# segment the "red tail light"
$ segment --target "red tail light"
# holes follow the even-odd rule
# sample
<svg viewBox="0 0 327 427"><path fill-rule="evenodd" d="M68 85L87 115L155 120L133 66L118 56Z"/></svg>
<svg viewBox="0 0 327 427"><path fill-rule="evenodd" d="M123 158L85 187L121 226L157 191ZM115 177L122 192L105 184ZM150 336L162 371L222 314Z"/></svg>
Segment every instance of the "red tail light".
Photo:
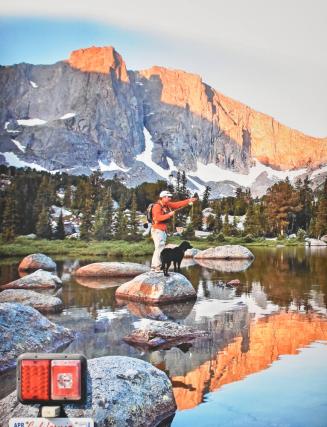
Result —
<svg viewBox="0 0 327 427"><path fill-rule="evenodd" d="M21 364L21 395L22 399L27 400L41 400L45 401L49 400L50 396L50 360L23 360Z"/></svg>
<svg viewBox="0 0 327 427"><path fill-rule="evenodd" d="M55 402L56 404L60 402L81 402L85 399L86 391L86 361L85 357L81 355L57 354L45 354L27 353L22 355L18 358L17 375L17 391L18 399L23 403L48 403Z"/></svg>

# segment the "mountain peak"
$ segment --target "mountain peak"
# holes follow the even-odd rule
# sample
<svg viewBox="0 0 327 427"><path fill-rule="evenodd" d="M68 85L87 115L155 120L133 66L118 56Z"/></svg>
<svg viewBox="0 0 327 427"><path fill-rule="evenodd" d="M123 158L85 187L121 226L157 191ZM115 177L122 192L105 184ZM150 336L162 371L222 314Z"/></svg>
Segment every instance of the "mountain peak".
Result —
<svg viewBox="0 0 327 427"><path fill-rule="evenodd" d="M124 82L128 82L129 80L125 63L121 56L112 46L100 47L92 46L92 47L76 50L71 53L68 62L70 66L84 72L91 72L108 74L110 71L114 71L118 79Z"/></svg>

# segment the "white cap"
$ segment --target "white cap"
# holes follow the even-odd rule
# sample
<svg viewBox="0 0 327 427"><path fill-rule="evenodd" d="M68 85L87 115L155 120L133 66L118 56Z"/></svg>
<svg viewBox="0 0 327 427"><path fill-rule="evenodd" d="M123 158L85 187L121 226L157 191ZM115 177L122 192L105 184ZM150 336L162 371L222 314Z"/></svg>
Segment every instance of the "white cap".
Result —
<svg viewBox="0 0 327 427"><path fill-rule="evenodd" d="M160 198L167 197L172 197L172 194L168 191L162 191L159 195Z"/></svg>

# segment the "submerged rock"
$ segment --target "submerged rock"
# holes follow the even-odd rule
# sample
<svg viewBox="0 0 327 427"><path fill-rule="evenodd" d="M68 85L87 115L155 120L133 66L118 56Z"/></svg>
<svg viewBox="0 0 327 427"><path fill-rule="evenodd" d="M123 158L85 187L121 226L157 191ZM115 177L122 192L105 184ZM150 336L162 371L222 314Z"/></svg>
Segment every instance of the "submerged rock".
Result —
<svg viewBox="0 0 327 427"><path fill-rule="evenodd" d="M41 253L36 253L27 256L23 259L19 265L18 269L21 270L36 270L40 269L47 270L55 270L56 268L56 263L49 257Z"/></svg>
<svg viewBox="0 0 327 427"><path fill-rule="evenodd" d="M77 276L79 277L75 277L75 281L80 285L90 288L97 289L104 289L108 288L117 287L122 284L126 281L126 278L120 277L111 278L99 277L91 277Z"/></svg>
<svg viewBox="0 0 327 427"><path fill-rule="evenodd" d="M55 288L62 285L62 281L54 274L50 272L46 271L40 269L33 273L27 275L21 278L1 286L0 289L38 289Z"/></svg>
<svg viewBox="0 0 327 427"><path fill-rule="evenodd" d="M0 303L0 372L5 371L15 366L17 357L24 352L47 352L56 351L73 340L74 336L73 332L51 322L36 310L31 307L16 303Z"/></svg>
<svg viewBox="0 0 327 427"><path fill-rule="evenodd" d="M124 339L127 343L142 347L151 348L167 348L174 345L178 345L189 342L198 337L202 337L207 336L207 333L203 331L199 331L189 327L177 324L173 322L157 321L149 321L140 328L135 330L128 336L124 337Z"/></svg>
<svg viewBox="0 0 327 427"><path fill-rule="evenodd" d="M34 291L22 289L6 289L0 293L0 303L7 302L13 302L18 303L29 306L34 308L42 313L54 313L62 311L63 307L62 301L57 297L39 293Z"/></svg>
<svg viewBox="0 0 327 427"><path fill-rule="evenodd" d="M134 301L149 303L166 303L180 301L184 301L196 298L196 293L192 285L186 277L178 273L170 273L168 277L161 273L149 272L140 275L120 286L116 291L116 297L120 299L128 299Z"/></svg>
<svg viewBox="0 0 327 427"><path fill-rule="evenodd" d="M163 420L174 414L176 406L171 383L166 374L143 360L120 356L109 356L88 360L87 395L87 402L83 405L68 404L63 406L68 417L91 417L98 427L117 426L124 427L130 426L137 427L156 426ZM32 417L37 415L38 408L30 405L22 405L17 400L15 391L0 401L0 425L7 425L10 417Z"/></svg>
<svg viewBox="0 0 327 427"><path fill-rule="evenodd" d="M150 268L144 265L136 263L122 262L100 262L96 263L93 263L82 267L75 271L75 276L88 277L122 277L135 276L146 272L150 270Z"/></svg>
<svg viewBox="0 0 327 427"><path fill-rule="evenodd" d="M247 248L243 246L239 245L226 245L224 246L218 246L213 248L209 248L198 253L194 258L197 259L250 259L254 258L253 253Z"/></svg>

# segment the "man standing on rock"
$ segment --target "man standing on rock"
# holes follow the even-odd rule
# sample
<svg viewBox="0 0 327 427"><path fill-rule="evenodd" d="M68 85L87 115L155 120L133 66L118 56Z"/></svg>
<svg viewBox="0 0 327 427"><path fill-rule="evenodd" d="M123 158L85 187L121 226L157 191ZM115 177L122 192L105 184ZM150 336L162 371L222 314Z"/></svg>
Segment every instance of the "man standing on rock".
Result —
<svg viewBox="0 0 327 427"><path fill-rule="evenodd" d="M152 209L152 221L151 236L154 242L155 250L152 258L151 267L152 271L161 272L161 264L160 255L165 246L167 238L167 224L172 217L173 217L175 213L174 209L182 208L198 200L198 199L194 197L180 201L174 202L171 201L172 195L169 191L162 191L159 196L159 200L153 204Z"/></svg>

